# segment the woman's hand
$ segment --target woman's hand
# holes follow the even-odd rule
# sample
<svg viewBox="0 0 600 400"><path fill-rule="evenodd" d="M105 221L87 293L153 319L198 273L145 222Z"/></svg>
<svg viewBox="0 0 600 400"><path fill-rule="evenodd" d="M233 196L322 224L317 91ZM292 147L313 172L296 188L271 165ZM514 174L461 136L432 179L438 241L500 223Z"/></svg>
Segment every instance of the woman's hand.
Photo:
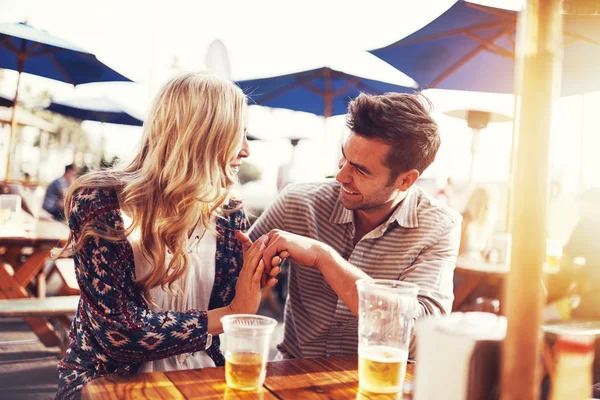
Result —
<svg viewBox="0 0 600 400"><path fill-rule="evenodd" d="M236 286L236 295L229 307L231 313L238 314L255 314L259 309L261 298L261 280L264 269L264 263L262 260L262 255L269 238L265 235L260 238L248 247L244 247L244 261ZM240 239L240 235L247 236L240 232L236 232L236 236Z"/></svg>
<svg viewBox="0 0 600 400"><path fill-rule="evenodd" d="M279 280L275 278L281 270L280 265L283 259L287 257L287 253L285 251L281 257L276 256L271 259L270 263L264 271L261 281L261 287L263 288L267 287L268 288L275 286ZM246 254L250 248L253 244L249 236L244 233L240 231L236 231L235 235L238 240L242 245L244 253L244 259L246 258ZM265 235L266 239L265 242L265 246L269 241L267 235Z"/></svg>

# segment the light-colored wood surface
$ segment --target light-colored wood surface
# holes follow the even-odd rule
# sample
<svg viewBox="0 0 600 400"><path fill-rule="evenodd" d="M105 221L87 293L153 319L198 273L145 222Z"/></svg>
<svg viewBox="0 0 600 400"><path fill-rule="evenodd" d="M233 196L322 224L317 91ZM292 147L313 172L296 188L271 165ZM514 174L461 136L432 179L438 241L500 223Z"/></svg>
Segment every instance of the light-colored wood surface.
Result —
<svg viewBox="0 0 600 400"><path fill-rule="evenodd" d="M519 19L516 41L520 47L515 53L520 57L515 63L518 67L515 74L516 84L522 87L515 123L517 127L516 154L512 215L512 226L511 270L506 281L504 306L507 318L507 332L502 351L501 400L539 400L541 370L540 365L541 343L540 326L542 318L542 285L538 284L543 278L542 268L545 261L549 170L550 129L553 100L558 93L555 78L560 76L562 30L560 8L560 0L527 0Z"/></svg>
<svg viewBox="0 0 600 400"><path fill-rule="evenodd" d="M500 292L502 292L502 288L510 270L510 266L506 264L496 264L487 262L484 258L463 257L459 256L456 263L455 275L463 279L454 289L453 311L459 311L474 291L484 283L498 287ZM543 272L545 276L558 272L557 270L544 266Z"/></svg>
<svg viewBox="0 0 600 400"><path fill-rule="evenodd" d="M113 375L93 381L85 386L83 390L82 398L87 399L110 400L135 399L171 399L175 400L186 399L171 380L163 372L157 372L146 374L138 374L134 376L126 377L117 375Z"/></svg>
<svg viewBox="0 0 600 400"><path fill-rule="evenodd" d="M492 274L503 275L507 274L510 270L510 266L503 264L494 264L487 262L484 258L479 259L470 257L464 257L458 256L456 264L456 270L466 273L470 273L475 274L479 273L484 274Z"/></svg>
<svg viewBox="0 0 600 400"><path fill-rule="evenodd" d="M55 265L54 269L49 274L58 276L62 284L62 286L59 291L59 294L67 296L70 295L80 295L80 289L76 278L74 262L73 258L60 258L55 260Z"/></svg>
<svg viewBox="0 0 600 400"><path fill-rule="evenodd" d="M278 399L271 392L264 388L259 391L239 391L227 387L223 368L207 368L201 369L164 372L165 374L176 387L185 399L241 399Z"/></svg>
<svg viewBox="0 0 600 400"><path fill-rule="evenodd" d="M399 399L400 395L377 395L359 392L358 381L358 363L356 355L339 357L287 360L268 363L266 383L259 392L247 392L237 391L226 387L224 367L202 369L138 374L130 377L110 376L101 377L86 384L82 392L82 398L86 400L136 399L140 398L203 399L295 399ZM413 382L414 364L409 364L407 368L406 381Z"/></svg>
<svg viewBox="0 0 600 400"><path fill-rule="evenodd" d="M36 224L35 228L31 231L26 233L22 236L14 236L8 237L4 236L0 236L0 246L19 246L23 247L44 246L48 246L51 248L57 245L62 241L63 242L67 240L69 233L69 227L63 223L56 221L39 220Z"/></svg>
<svg viewBox="0 0 600 400"><path fill-rule="evenodd" d="M75 315L79 301L79 296L54 296L56 297L36 298L10 299L0 300L0 318L13 317L49 317L69 315Z"/></svg>
<svg viewBox="0 0 600 400"><path fill-rule="evenodd" d="M50 254L51 249L58 245L64 244L70 231L66 225L56 221L39 221L34 230L21 237L0 237L0 299L20 299L34 297L34 293L29 292L28 285L34 281L42 271L46 261ZM61 344L61 335L56 333L54 328L45 318L37 317L28 317L24 320L31 328L43 344L49 347ZM24 248L31 248L31 252L25 252ZM43 297L45 293L37 293Z"/></svg>

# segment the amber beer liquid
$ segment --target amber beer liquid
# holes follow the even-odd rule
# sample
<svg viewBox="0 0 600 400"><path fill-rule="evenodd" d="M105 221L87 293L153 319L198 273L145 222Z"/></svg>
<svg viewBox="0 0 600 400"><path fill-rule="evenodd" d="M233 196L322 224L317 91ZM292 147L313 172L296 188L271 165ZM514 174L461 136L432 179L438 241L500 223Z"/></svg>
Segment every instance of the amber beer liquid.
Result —
<svg viewBox="0 0 600 400"><path fill-rule="evenodd" d="M368 392L377 393L397 393L402 392L406 370L408 351L386 346L361 346L359 353L359 384L362 389Z"/></svg>
<svg viewBox="0 0 600 400"><path fill-rule="evenodd" d="M266 371L266 363L261 354L246 352L238 353L226 353L226 363L225 368L227 385L232 388L240 390L254 390L261 387L265 377Z"/></svg>

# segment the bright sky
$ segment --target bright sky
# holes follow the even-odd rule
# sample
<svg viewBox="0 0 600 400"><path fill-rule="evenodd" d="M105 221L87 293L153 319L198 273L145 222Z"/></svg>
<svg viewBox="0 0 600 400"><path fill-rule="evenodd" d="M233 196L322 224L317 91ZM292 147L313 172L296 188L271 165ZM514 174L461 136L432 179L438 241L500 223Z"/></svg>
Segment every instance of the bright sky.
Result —
<svg viewBox="0 0 600 400"><path fill-rule="evenodd" d="M135 80L135 84L89 84L74 88L66 84L27 75L21 81L39 90L49 88L57 100L102 95L110 97L143 115L154 93L166 78L181 69L204 69L207 47L216 39L220 39L228 49L233 79L275 75L338 62L365 74L376 74L409 86L412 81L363 51L392 43L425 25L452 5L455 0L307 0L294 2L273 0L238 1L230 0L199 1L195 0L0 0L0 22L28 21L32 25L81 46L118 71ZM477 106L512 115L512 96L457 92L428 91L436 107L436 116L442 127L443 146L429 175L444 179L448 175L464 179L468 169L471 132L463 121L444 116L443 111L462 107ZM343 120L334 117L327 125L328 135L323 135L324 120L313 116L281 110L257 109L251 113L250 130L261 137L304 136L314 139L299 143L297 157L302 158L320 152L325 158L324 165L306 166L304 173L316 175L335 168L336 151L343 137ZM480 180L505 180L508 173L508 152L510 145L511 124L491 124L481 139L482 160L490 166ZM141 130L86 122L83 127L91 132L104 132L108 152L125 158L136 148ZM252 162L265 167L288 160L292 147L285 140L253 145ZM480 0L476 3L518 10L522 0ZM7 70L0 92L12 96L15 88L16 74ZM579 102L575 101L563 110L577 120ZM178 68L173 67L173 59L177 58Z"/></svg>

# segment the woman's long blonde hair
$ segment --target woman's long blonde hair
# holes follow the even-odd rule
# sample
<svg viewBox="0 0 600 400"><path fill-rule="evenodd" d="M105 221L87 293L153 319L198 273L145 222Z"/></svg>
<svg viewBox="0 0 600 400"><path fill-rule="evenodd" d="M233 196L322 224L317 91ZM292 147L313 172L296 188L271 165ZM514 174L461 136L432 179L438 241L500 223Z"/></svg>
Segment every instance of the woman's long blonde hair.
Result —
<svg viewBox="0 0 600 400"><path fill-rule="evenodd" d="M224 204L236 179L235 171L229 166L237 156L244 139L244 112L247 99L239 87L215 76L198 73L186 73L171 79L158 93L144 126L141 147L132 162L125 169L95 172L84 176L74 182L65 199L65 215L69 215L69 209L74 191L86 187L114 187L117 191L121 207L132 219L132 225L126 229L118 230L96 224L84 226L78 240L71 249L70 253L76 252L91 235L114 241L122 241L134 231L139 229L141 247L144 255L153 267L151 273L137 282L146 298L151 302L150 289L160 286L171 291L175 282L186 273L189 262L187 250L189 232L199 223L208 228L211 214ZM165 265L167 249L173 256L169 264Z"/></svg>
<svg viewBox="0 0 600 400"><path fill-rule="evenodd" d="M484 187L477 187L470 196L468 200L462 215L481 226L486 226L490 224L491 220L495 218L495 195L491 189Z"/></svg>

